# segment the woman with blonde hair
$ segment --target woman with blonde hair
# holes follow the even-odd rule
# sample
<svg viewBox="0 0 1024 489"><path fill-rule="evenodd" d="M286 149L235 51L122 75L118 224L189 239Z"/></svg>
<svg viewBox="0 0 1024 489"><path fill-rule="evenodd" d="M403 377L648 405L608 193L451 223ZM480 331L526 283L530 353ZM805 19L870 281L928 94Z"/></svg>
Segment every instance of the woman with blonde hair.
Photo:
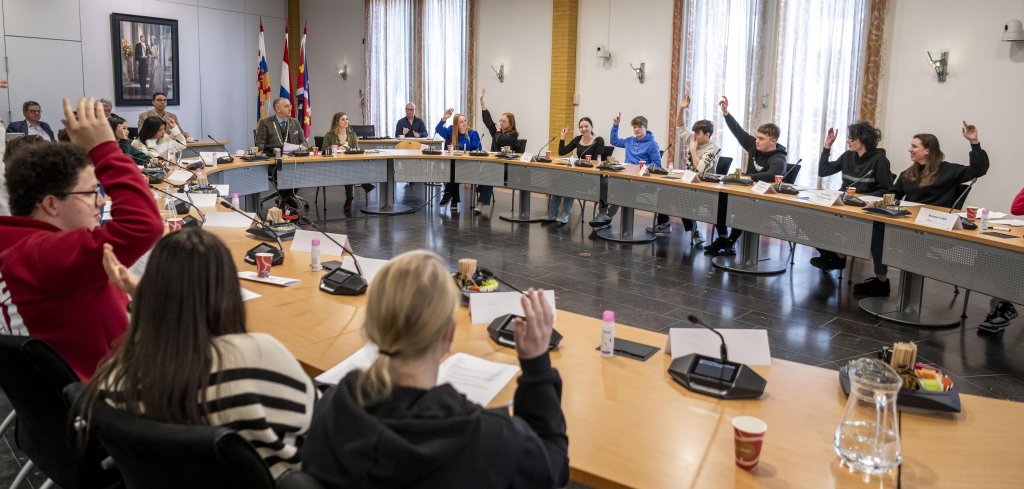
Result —
<svg viewBox="0 0 1024 489"><path fill-rule="evenodd" d="M351 127L349 118L345 112L336 112L333 117L330 128L323 138L321 146L321 151L325 151L333 146L339 147L343 149L358 149L358 137ZM350 210L353 199L353 185L344 185L344 189L346 198L343 206L344 210ZM375 186L365 182L362 187L367 193L373 190Z"/></svg>
<svg viewBox="0 0 1024 489"><path fill-rule="evenodd" d="M445 126L446 121L453 115L454 109L450 108L445 111L444 116L435 129L436 133L444 139L446 147L464 151L480 151L482 147L478 132L469 128L467 116L460 114L455 114L452 124L449 128ZM453 182L445 183L445 189L439 205L443 207L450 202L452 212L457 211L460 198L458 184Z"/></svg>
<svg viewBox="0 0 1024 489"><path fill-rule="evenodd" d="M327 487L464 487L553 488L567 485L568 469L566 425L560 405L561 378L551 366L548 351L554 313L541 292L531 290L521 298L526 320L516 320L516 347L522 371L515 394L515 416L473 404L448 384L437 385L438 367L452 345L456 327L455 315L461 296L439 255L420 249L397 256L378 273L370 287L366 309L365 332L370 341L378 346L379 354L367 371L352 371L318 403L303 452L303 469Z"/></svg>

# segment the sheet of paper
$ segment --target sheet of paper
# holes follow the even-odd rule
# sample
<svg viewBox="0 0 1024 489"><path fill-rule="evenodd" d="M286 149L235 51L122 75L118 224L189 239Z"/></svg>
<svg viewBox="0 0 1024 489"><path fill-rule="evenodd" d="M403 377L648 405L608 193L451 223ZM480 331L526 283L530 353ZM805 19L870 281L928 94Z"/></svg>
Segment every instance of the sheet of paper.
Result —
<svg viewBox="0 0 1024 489"><path fill-rule="evenodd" d="M220 196L222 196L225 198L230 198L229 189L229 184L218 184L216 185L212 185L218 192Z"/></svg>
<svg viewBox="0 0 1024 489"><path fill-rule="evenodd" d="M920 206L924 205L924 204L916 202L904 200L900 202L901 206L905 207Z"/></svg>
<svg viewBox="0 0 1024 489"><path fill-rule="evenodd" d="M488 406L493 399L520 370L517 366L488 361L462 352L452 355L441 364L438 374L438 384L448 383L471 401L482 406Z"/></svg>
<svg viewBox="0 0 1024 489"><path fill-rule="evenodd" d="M164 180L174 186L179 186L187 182L195 176L191 172L181 169L174 169L174 171L168 175Z"/></svg>
<svg viewBox="0 0 1024 489"><path fill-rule="evenodd" d="M857 197L864 201L864 202L869 203L879 202L883 200L883 198L878 196L864 195L857 195Z"/></svg>
<svg viewBox="0 0 1024 489"><path fill-rule="evenodd" d="M289 153L297 151L302 147L298 144L288 143L287 142L283 144L283 148L282 149L284 153Z"/></svg>
<svg viewBox="0 0 1024 489"><path fill-rule="evenodd" d="M242 300L246 301L262 297L262 295L251 291L245 288L241 288Z"/></svg>
<svg viewBox="0 0 1024 489"><path fill-rule="evenodd" d="M195 206L202 208L212 208L217 206L217 195L208 193L189 193L188 195ZM173 193L174 197L189 203L188 197L183 193Z"/></svg>
<svg viewBox="0 0 1024 489"><path fill-rule="evenodd" d="M280 277L272 275L266 278L260 278L255 271L243 271L238 273L240 279L248 280L282 286L292 286L298 284L301 280L292 278Z"/></svg>
<svg viewBox="0 0 1024 489"><path fill-rule="evenodd" d="M206 166L217 166L217 158L224 156L228 156L230 154L226 152L199 152L202 160Z"/></svg>
<svg viewBox="0 0 1024 489"><path fill-rule="evenodd" d="M130 267L130 271L136 275L134 276L141 278L145 271L152 249L146 252Z"/></svg>
<svg viewBox="0 0 1024 489"><path fill-rule="evenodd" d="M997 219L1001 219L1007 216L1007 214L1003 212L994 211L990 211L989 216L989 220ZM966 211L962 212L959 212L958 215L965 218L967 217L967 212ZM977 215L977 219L980 220L980 213Z"/></svg>
<svg viewBox="0 0 1024 489"><path fill-rule="evenodd" d="M228 211L229 212L210 212L206 214L206 222L203 226L210 227L244 228L248 228L253 225L251 219L247 219L243 216L237 213ZM255 218L255 213L245 213L247 215Z"/></svg>
<svg viewBox="0 0 1024 489"><path fill-rule="evenodd" d="M519 315L524 314L520 301L521 293L514 292L469 293L470 301L470 312L473 324L488 324L495 318L509 313ZM557 309L555 302L555 295L553 290L544 290L544 296L553 309Z"/></svg>
<svg viewBox="0 0 1024 489"><path fill-rule="evenodd" d="M367 258L359 256L358 259L362 272L364 278L368 284L372 284L374 278L380 270L389 260ZM352 258L352 257L346 254L342 260L342 268L351 271L357 271Z"/></svg>
<svg viewBox="0 0 1024 489"><path fill-rule="evenodd" d="M771 358L767 331L762 329L718 329L725 340L728 350L728 360L734 362L750 365L771 365ZM692 353L696 353L712 357L719 358L721 341L712 331L702 328L671 328L669 332L669 344L665 351L671 354L673 359Z"/></svg>
<svg viewBox="0 0 1024 489"><path fill-rule="evenodd" d="M1024 226L1024 220L1016 219L999 219L995 220L991 220L989 223L999 225L1020 226Z"/></svg>
<svg viewBox="0 0 1024 489"><path fill-rule="evenodd" d="M363 347L333 367L319 375L314 379L319 383L331 385L336 385L350 372L354 370L363 370L368 369L378 355L378 346L371 342L367 342Z"/></svg>
<svg viewBox="0 0 1024 489"><path fill-rule="evenodd" d="M329 240L320 232L297 229L291 244L290 251L297 251L310 252L312 239L320 239L321 257L326 256L332 256L336 257L341 256L343 252L342 248ZM350 246L346 235L334 233L327 233L333 238L340 243L350 248Z"/></svg>

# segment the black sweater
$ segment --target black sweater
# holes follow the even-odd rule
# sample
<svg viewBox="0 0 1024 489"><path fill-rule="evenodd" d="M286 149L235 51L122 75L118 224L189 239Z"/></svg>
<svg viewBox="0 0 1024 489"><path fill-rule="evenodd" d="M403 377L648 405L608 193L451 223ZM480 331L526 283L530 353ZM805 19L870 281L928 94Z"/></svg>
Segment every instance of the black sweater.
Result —
<svg viewBox="0 0 1024 489"><path fill-rule="evenodd" d="M510 146L515 153L517 151L518 135L518 131L504 132L498 131L497 127L491 116L489 110L483 110L482 115L483 121L492 139L492 142L490 151L495 152L500 151L501 147L506 146Z"/></svg>
<svg viewBox="0 0 1024 489"><path fill-rule="evenodd" d="M603 138L598 135L589 146L584 146L580 144L581 136L574 137L567 146L564 140L560 140L558 152L559 156L568 154L575 149L577 153L577 157L582 158L586 155L590 155L595 160L602 154L605 144Z"/></svg>
<svg viewBox="0 0 1024 489"><path fill-rule="evenodd" d="M830 152L829 148L823 148L819 161L818 177L826 177L842 171L842 182L839 190L845 191L848 185L855 183L857 193L879 196L889 193L893 193L893 184L894 178L884 149L867 150L862 157L853 151L845 151L836 161L829 161Z"/></svg>
<svg viewBox="0 0 1024 489"><path fill-rule="evenodd" d="M446 383L426 391L412 388L397 387L387 399L366 409L356 402L355 393L359 372L352 372L336 387L329 390L315 407L311 426L301 452L303 469L329 488L401 487L406 488L553 488L566 486L569 476L566 425L560 405L561 379L546 353L540 357L520 362L522 371L514 397L515 415L511 416L504 410L486 410L468 400Z"/></svg>
<svg viewBox="0 0 1024 489"><path fill-rule="evenodd" d="M902 172L894 187L897 198L919 203L934 205L942 207L952 207L962 191L958 185L983 176L987 173L990 165L987 153L977 144L972 144L969 156L970 165L968 166L944 161L940 163L935 181L927 187L922 187L917 183L907 182L905 176L909 170ZM964 202L958 202L961 206Z"/></svg>
<svg viewBox="0 0 1024 489"><path fill-rule="evenodd" d="M726 124L743 149L748 153L749 157L744 173L756 181L774 182L774 177L778 175L784 175L786 171L787 153L785 146L777 143L775 149L767 152L761 152L756 149L756 138L744 130L731 114L725 117Z"/></svg>

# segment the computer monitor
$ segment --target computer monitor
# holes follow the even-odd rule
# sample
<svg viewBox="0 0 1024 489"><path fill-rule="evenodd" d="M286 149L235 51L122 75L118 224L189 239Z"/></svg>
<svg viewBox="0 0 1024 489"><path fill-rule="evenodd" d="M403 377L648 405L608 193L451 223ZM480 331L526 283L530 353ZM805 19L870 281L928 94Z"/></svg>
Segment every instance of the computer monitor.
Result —
<svg viewBox="0 0 1024 489"><path fill-rule="evenodd" d="M372 125L351 125L352 129L356 134L360 138L371 138L375 137L375 127Z"/></svg>

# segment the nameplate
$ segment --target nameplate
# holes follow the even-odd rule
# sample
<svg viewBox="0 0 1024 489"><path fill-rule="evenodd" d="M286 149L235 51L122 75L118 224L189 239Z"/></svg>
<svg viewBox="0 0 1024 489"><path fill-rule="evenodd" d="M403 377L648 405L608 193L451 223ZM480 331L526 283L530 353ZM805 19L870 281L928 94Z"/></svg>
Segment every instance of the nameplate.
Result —
<svg viewBox="0 0 1024 489"><path fill-rule="evenodd" d="M648 168L646 164L641 164L640 167L638 174L640 176L648 176L649 172Z"/></svg>
<svg viewBox="0 0 1024 489"><path fill-rule="evenodd" d="M937 229L948 230L959 230L963 229L959 216L956 214L921 207L916 218L915 224Z"/></svg>
<svg viewBox="0 0 1024 489"><path fill-rule="evenodd" d="M752 186L751 191L756 194L762 195L767 194L772 194L776 193L773 186L769 182L761 181Z"/></svg>
<svg viewBox="0 0 1024 489"><path fill-rule="evenodd" d="M824 189L826 190L820 190L811 193L809 200L810 203L830 207L834 205L842 205L842 196L843 192L835 190Z"/></svg>
<svg viewBox="0 0 1024 489"><path fill-rule="evenodd" d="M530 153L527 153L523 152L519 159L520 162L530 162L534 160L535 155Z"/></svg>
<svg viewBox="0 0 1024 489"><path fill-rule="evenodd" d="M681 179L683 183L696 183L700 182L699 176L697 172L690 170L683 170Z"/></svg>

